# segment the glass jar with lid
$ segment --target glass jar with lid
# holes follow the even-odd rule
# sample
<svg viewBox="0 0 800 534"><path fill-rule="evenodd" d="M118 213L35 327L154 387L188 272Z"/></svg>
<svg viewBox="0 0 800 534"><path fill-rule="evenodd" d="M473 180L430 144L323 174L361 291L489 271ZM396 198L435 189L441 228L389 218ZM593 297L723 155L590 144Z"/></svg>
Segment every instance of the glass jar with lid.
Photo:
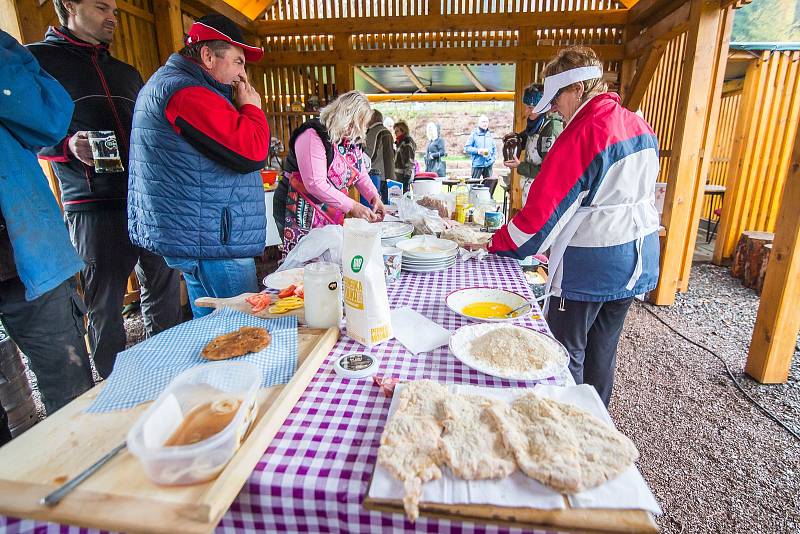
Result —
<svg viewBox="0 0 800 534"><path fill-rule="evenodd" d="M307 326L311 328L324 328L339 327L343 316L342 289L342 283L340 267L336 263L324 262L309 263L304 268L305 318Z"/></svg>

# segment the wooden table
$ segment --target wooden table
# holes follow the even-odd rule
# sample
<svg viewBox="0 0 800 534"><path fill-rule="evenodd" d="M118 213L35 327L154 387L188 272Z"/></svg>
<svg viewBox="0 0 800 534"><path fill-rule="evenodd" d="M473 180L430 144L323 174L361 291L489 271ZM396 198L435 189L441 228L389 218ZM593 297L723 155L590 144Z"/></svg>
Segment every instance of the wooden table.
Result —
<svg viewBox="0 0 800 534"><path fill-rule="evenodd" d="M54 476L73 474L117 444L136 415L116 419L114 414L105 414L94 423L97 428L84 436L85 420L78 412L91 398L56 414L10 444L11 448L0 449L0 512L61 523L89 525L131 531L147 529L158 532L205 532L221 514L219 528L227 532L427 532L498 533L532 531L656 532L651 514L640 510L613 511L569 508L555 511L473 506L445 507L421 502L421 516L414 524L406 520L400 502L365 501L390 403L371 379L345 380L333 373L331 362L344 354L368 350L343 335L320 365L315 357L315 374L296 403L291 398L277 403L288 417L278 430L273 424L258 440L260 446L248 451L248 461L236 465L234 483L227 477L209 485L168 491L143 483L142 474L128 454L113 462L129 462L124 471L102 471L52 512L37 506L37 499L55 487ZM493 255L483 261L458 262L448 270L425 274L402 273L400 281L388 287L390 307L409 306L452 332L470 322L446 308L443 300L450 291L473 285L505 288L533 300L534 296L516 261ZM433 379L443 383L464 383L492 387L531 387L538 383L563 385L569 380L563 376L537 381L504 380L475 371L454 358L445 345L426 354L411 354L395 339L369 350L381 363L377 374L406 380ZM515 320L516 324L547 333L548 327L536 305L532 316ZM236 500L228 492L222 501L209 500L211 488L238 488L247 480ZM12 518L0 517L0 530L14 524ZM30 532L43 526L37 521L21 531ZM162 496L174 491L175 502L166 502Z"/></svg>
<svg viewBox="0 0 800 534"><path fill-rule="evenodd" d="M184 487L162 487L149 481L137 459L127 451L122 452L71 493L57 506L50 508L38 503L40 499L93 463L125 438L128 430L149 405L145 404L129 410L97 414L83 413L101 391L103 384L98 385L22 435L0 449L0 513L11 516L111 530L130 532L144 531L158 533L207 533L213 530L259 462L269 444L339 337L338 329L319 330L298 329L298 368L292 380L287 384L261 389L259 396L259 413L251 431L238 452L219 476L210 482ZM0 532L14 523L13 519L0 516Z"/></svg>

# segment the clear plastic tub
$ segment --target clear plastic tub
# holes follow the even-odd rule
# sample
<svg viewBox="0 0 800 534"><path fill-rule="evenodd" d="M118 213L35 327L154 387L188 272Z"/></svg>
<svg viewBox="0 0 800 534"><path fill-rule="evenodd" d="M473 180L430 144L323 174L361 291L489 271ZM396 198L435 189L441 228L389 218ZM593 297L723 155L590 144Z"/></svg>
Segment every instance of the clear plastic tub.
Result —
<svg viewBox="0 0 800 534"><path fill-rule="evenodd" d="M258 367L248 362L213 362L189 369L175 378L130 430L127 437L127 447L141 462L148 477L154 482L164 485L187 485L209 480L217 476L239 448L257 412L257 392L261 382L261 373ZM194 414L195 421L206 420L210 417L228 417L233 410L236 402L235 414L227 425L220 431L196 443L170 446L165 445Z"/></svg>

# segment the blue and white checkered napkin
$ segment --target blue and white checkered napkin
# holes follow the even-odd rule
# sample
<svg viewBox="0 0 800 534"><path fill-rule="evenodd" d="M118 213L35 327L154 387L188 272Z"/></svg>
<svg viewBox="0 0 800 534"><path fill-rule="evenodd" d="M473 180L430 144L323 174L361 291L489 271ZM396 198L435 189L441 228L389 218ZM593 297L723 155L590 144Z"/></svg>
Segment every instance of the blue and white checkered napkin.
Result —
<svg viewBox="0 0 800 534"><path fill-rule="evenodd" d="M228 308L223 309L202 318L183 323L156 335L129 349L118 354L113 371L95 402L86 410L89 414L130 408L147 401L154 400L177 375L189 368L209 363L199 354L203 347L215 337L238 329L243 326L263 327L268 329L272 338L270 345L262 351L231 359L235 361L247 361L261 368L263 378L262 387L267 387L288 382L294 373L297 361L297 321L295 316L266 320Z"/></svg>

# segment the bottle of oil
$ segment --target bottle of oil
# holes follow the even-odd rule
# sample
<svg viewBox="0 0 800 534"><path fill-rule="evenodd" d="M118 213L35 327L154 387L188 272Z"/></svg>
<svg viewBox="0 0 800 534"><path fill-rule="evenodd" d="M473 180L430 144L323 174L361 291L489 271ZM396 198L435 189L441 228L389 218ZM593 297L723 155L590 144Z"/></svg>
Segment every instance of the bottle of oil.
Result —
<svg viewBox="0 0 800 534"><path fill-rule="evenodd" d="M457 222L462 223L466 222L466 215L469 204L469 186L465 183L465 179L461 177L460 182L456 187L455 198L455 218Z"/></svg>

